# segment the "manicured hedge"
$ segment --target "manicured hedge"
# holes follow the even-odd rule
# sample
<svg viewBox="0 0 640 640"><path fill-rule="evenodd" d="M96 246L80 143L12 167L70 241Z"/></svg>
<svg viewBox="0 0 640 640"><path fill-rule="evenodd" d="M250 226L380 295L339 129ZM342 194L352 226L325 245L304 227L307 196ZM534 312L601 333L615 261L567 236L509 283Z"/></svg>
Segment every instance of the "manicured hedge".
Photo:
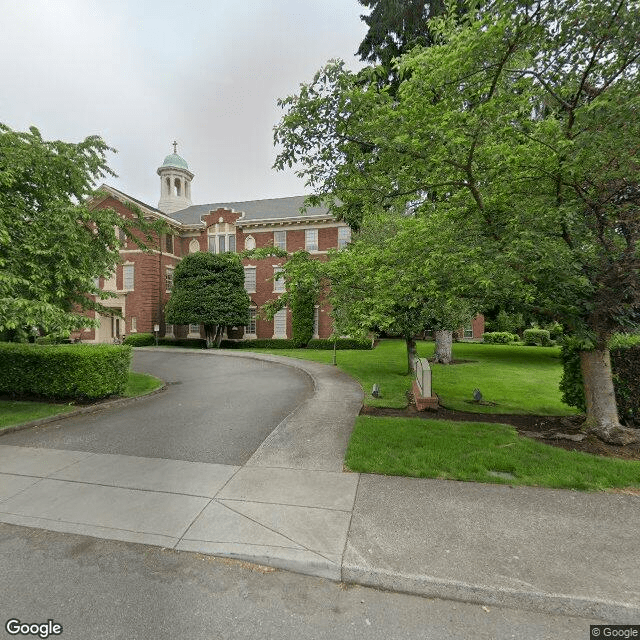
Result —
<svg viewBox="0 0 640 640"><path fill-rule="evenodd" d="M550 346L552 343L549 331L544 329L526 329L523 333L523 338L526 345L533 346Z"/></svg>
<svg viewBox="0 0 640 640"><path fill-rule="evenodd" d="M372 339L339 338L335 341L337 350L371 350L373 347ZM334 340L330 339L311 339L307 345L307 349L329 350L334 348Z"/></svg>
<svg viewBox="0 0 640 640"><path fill-rule="evenodd" d="M235 341L223 340L221 343L221 348L234 349L291 349L295 348L295 344L293 340L289 339L257 339L255 340Z"/></svg>
<svg viewBox="0 0 640 640"><path fill-rule="evenodd" d="M199 349L206 349L206 340L198 338L196 339L180 339L168 338L164 337L158 339L158 345L169 346Z"/></svg>
<svg viewBox="0 0 640 640"><path fill-rule="evenodd" d="M615 394L620 420L629 426L640 428L640 336L616 336L610 344L610 352ZM563 402L571 406L575 406L582 411L586 411L586 404L580 362L580 346L570 340L561 347L561 360L563 364L563 374L560 384Z"/></svg>
<svg viewBox="0 0 640 640"><path fill-rule="evenodd" d="M134 347L150 346L155 345L155 336L151 333L133 333L135 334L129 334L125 339L123 344L128 345Z"/></svg>
<svg viewBox="0 0 640 640"><path fill-rule="evenodd" d="M486 332L482 335L484 343L493 344L510 344L518 339L517 335L506 332Z"/></svg>
<svg viewBox="0 0 640 640"><path fill-rule="evenodd" d="M60 399L87 400L122 394L126 388L132 351L130 346L102 345L46 345L2 343L0 347L0 393L22 396L31 395Z"/></svg>
<svg viewBox="0 0 640 640"><path fill-rule="evenodd" d="M225 349L291 349L298 348L294 340L290 339L258 339L254 340L222 340L220 348ZM368 339L339 338L336 342L336 348L342 350L367 350L372 349L372 341ZM206 341L203 339L181 339L159 338L159 345L179 346L195 348L206 348ZM307 349L329 350L334 348L334 341L331 339L311 339L307 345Z"/></svg>

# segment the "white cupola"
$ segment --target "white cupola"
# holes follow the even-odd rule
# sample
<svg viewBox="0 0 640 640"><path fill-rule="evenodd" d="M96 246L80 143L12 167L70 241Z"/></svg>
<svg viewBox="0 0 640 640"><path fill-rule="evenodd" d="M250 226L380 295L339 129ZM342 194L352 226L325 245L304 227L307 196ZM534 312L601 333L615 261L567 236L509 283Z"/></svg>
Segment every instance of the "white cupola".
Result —
<svg viewBox="0 0 640 640"><path fill-rule="evenodd" d="M174 152L164 158L164 162L157 170L161 183L160 199L158 205L158 209L164 213L172 213L188 207L192 204L191 195L191 184L194 174L189 171L187 163L182 157L177 154L177 142L173 141Z"/></svg>

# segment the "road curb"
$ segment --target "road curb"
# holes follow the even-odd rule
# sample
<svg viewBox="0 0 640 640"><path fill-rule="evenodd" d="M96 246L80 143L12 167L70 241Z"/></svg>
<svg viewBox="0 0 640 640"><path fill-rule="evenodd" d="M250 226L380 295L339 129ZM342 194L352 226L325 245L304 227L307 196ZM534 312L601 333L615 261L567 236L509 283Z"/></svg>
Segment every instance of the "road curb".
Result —
<svg viewBox="0 0 640 640"><path fill-rule="evenodd" d="M150 392L142 395L130 398L120 398L101 402L77 409L73 411L31 421L17 425L10 426L0 430L0 437L7 434L65 419L84 414L93 413L105 409L124 406L163 392L167 389L167 384L163 383L161 387Z"/></svg>
<svg viewBox="0 0 640 640"><path fill-rule="evenodd" d="M560 594L529 591L524 591L444 580L424 575L408 575L384 569L364 568L349 564L342 564L342 582L425 597L457 601L479 605L504 607L558 615L600 619L615 624L637 624L640 619L640 607L614 601L584 598Z"/></svg>

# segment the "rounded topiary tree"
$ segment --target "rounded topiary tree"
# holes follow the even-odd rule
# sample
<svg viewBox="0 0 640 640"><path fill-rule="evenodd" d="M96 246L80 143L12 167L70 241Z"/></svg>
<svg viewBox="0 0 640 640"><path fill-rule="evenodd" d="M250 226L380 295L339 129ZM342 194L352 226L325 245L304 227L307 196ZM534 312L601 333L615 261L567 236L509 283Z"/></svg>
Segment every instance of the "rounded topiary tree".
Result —
<svg viewBox="0 0 640 640"><path fill-rule="evenodd" d="M220 344L225 326L246 325L249 320L249 309L250 299L244 288L244 271L240 258L234 254L215 254L199 252L184 257L175 270L174 275L172 295L165 308L166 322L173 324L204 324L207 347Z"/></svg>

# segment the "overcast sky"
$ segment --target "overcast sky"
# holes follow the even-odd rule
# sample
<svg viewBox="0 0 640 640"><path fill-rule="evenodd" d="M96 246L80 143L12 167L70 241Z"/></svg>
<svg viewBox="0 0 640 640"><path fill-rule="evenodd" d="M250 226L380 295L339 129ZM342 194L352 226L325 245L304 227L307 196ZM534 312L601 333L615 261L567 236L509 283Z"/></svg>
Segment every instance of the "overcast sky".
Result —
<svg viewBox="0 0 640 640"><path fill-rule="evenodd" d="M160 195L156 170L177 140L179 152L195 175L192 186L193 204L299 195L305 192L303 182L292 174L271 170L275 155L271 131L282 115L275 101L297 91L329 58L343 58L353 70L362 66L354 54L367 29L359 17L363 9L355 0L190 0L179 2L160 0L27 0L4 2L0 38L0 121L19 131L35 124L46 138L76 142L96 133L119 152L108 160L119 177L106 182L156 207Z"/></svg>

